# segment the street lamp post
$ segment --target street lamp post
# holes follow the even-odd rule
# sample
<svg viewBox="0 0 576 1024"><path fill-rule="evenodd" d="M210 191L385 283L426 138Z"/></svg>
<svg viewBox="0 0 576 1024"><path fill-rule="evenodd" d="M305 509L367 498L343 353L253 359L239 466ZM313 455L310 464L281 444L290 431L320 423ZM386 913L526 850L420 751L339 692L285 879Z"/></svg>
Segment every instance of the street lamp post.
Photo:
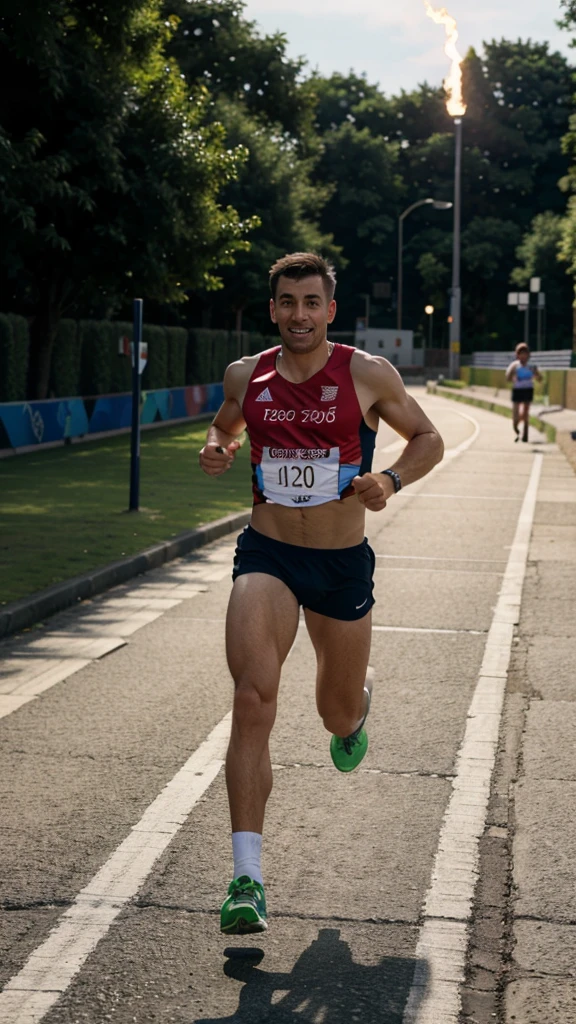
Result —
<svg viewBox="0 0 576 1024"><path fill-rule="evenodd" d="M433 345L433 324L434 306L430 304L425 306L425 312L429 317L429 327L428 348L431 349ZM423 366L425 369L425 362L426 348L424 342L423 362Z"/></svg>
<svg viewBox="0 0 576 1024"><path fill-rule="evenodd" d="M461 328L461 295L460 272L461 197L461 169L462 147L462 118L457 116L454 120L455 136L455 158L453 244L451 307L450 311L451 317L449 337L449 373L451 380L459 376Z"/></svg>
<svg viewBox="0 0 576 1024"><path fill-rule="evenodd" d="M397 330L402 331L403 278L403 264L402 260L403 252L403 224L404 220L412 211L421 206L431 204L434 209L445 210L450 209L454 204L430 198L425 198L414 203L401 213L399 217L398 230L398 267L397 278L398 282L397 291Z"/></svg>

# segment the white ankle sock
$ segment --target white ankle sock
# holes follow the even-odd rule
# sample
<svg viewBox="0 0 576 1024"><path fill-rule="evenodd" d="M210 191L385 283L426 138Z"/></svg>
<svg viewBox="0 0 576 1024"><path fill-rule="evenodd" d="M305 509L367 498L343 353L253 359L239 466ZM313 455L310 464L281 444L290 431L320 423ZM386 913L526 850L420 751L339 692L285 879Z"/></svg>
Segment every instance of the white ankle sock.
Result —
<svg viewBox="0 0 576 1024"><path fill-rule="evenodd" d="M234 862L234 878L246 875L262 884L261 861L262 834L242 830L242 832L232 832L232 842Z"/></svg>

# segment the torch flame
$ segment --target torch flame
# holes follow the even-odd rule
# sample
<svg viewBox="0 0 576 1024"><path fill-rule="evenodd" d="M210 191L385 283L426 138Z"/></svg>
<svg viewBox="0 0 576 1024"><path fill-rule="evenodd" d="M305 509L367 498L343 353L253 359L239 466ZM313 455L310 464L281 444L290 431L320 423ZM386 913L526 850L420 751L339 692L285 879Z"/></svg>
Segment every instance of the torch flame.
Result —
<svg viewBox="0 0 576 1024"><path fill-rule="evenodd" d="M443 84L448 96L446 105L448 113L453 117L462 117L466 112L466 105L463 101L462 92L462 73L461 68L462 58L459 53L456 46L458 35L456 27L456 21L445 8L436 9L432 7L430 0L424 0L427 15L436 23L445 25L446 39L444 50L451 62L450 71Z"/></svg>

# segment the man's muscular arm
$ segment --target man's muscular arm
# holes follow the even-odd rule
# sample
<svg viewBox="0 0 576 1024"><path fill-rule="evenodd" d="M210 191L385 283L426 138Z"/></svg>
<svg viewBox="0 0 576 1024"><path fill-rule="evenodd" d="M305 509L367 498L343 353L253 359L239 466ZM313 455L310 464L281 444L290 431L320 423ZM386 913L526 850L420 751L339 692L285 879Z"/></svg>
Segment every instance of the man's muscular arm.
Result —
<svg viewBox="0 0 576 1024"><path fill-rule="evenodd" d="M220 475L232 466L236 452L240 445L237 439L246 427L241 407L246 386L250 373L250 368L242 361L230 365L225 372L224 381L224 401L208 430L206 443L199 454L200 467L209 475L214 476Z"/></svg>
<svg viewBox="0 0 576 1024"><path fill-rule="evenodd" d="M439 433L415 400L406 391L400 375L388 361L380 357L370 357L363 353L357 353L361 358L355 359L353 374L356 386L360 394L368 394L374 399L370 408L408 442L398 460L389 468L399 475L403 486L410 484L427 474L443 458L444 446ZM394 494L394 483L390 476L377 473L369 473L354 479L353 483L360 501L373 512L384 508L389 497Z"/></svg>

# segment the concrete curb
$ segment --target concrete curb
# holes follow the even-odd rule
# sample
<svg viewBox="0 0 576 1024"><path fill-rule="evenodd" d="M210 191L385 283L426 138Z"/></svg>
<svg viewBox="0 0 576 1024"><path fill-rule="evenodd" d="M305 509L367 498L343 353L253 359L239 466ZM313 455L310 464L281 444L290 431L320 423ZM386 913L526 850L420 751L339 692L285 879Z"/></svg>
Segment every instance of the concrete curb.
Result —
<svg viewBox="0 0 576 1024"><path fill-rule="evenodd" d="M30 626L83 600L102 592L135 576L162 565L244 527L250 520L250 510L226 516L193 530L187 531L127 558L112 563L38 592L28 597L9 604L0 610L0 639Z"/></svg>

